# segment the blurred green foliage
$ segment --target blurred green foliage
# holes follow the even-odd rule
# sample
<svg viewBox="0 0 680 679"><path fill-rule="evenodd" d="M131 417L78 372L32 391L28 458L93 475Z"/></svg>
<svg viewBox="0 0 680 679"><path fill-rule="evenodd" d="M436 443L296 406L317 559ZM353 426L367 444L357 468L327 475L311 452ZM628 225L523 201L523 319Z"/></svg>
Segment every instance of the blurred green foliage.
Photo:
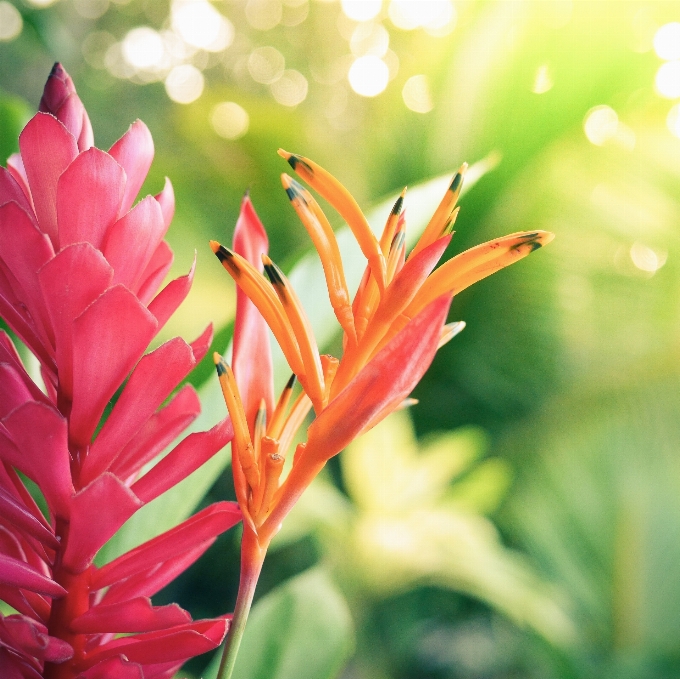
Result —
<svg viewBox="0 0 680 679"><path fill-rule="evenodd" d="M194 290L166 335L196 336L209 321L215 322L221 350L227 344L234 305L233 289L205 244L209 237L229 241L242 194L247 187L271 236L273 258L290 270L309 248L277 178L287 167L274 153L278 146L312 157L342 179L365 208L418 183L495 153L502 161L464 196L451 254L495 236L525 229L545 228L558 234L549 248L467 290L454 301L451 320L465 319L468 329L443 349L414 395L421 401L410 411L422 451L403 439L377 457L354 451L341 462L334 460L264 567L260 611L253 609L253 645L288 631L344 658L350 628L335 614L336 628L319 624L308 598L330 586L329 602L347 598L357 632L356 648L343 679L553 679L670 679L680 675L680 434L678 430L680 354L680 142L665 121L680 97L661 96L654 83L661 62L652 45L658 27L680 19L679 1L454 0L455 24L445 36L395 27L388 0L371 23L388 34L391 79L383 93L369 99L353 93L345 73L361 51L356 31L369 29L346 16L339 2L267 0L281 10L281 19L267 30L253 25L254 0L216 0L213 5L234 27L234 41L223 52L196 51L185 59L201 69L206 85L200 98L186 105L170 101L160 77L112 75L116 47L136 26L170 31L170 3L158 0L62 0L46 7L13 0L23 19L21 34L0 44L0 155L15 151L18 128L36 104L53 60L65 62L91 115L98 145L107 148L136 116L150 125L157 154L145 191L158 191L166 174L173 180L179 207L168 237L176 254L175 275L186 272L197 250L198 264ZM419 527L403 498L434 458L425 436L460 437L462 426L485 432L489 457L461 464L462 476L448 475L457 453L443 453L438 476L416 511L441 511L437 498L466 497L473 521L491 531L499 565L476 575L499 576L506 558L517 559L532 577L498 590L510 600L525 586L534 598L548 592L575 627L572 639L546 635L538 625L524 626L508 604L438 566L437 575L407 572L377 548L357 558L356 530L370 513L362 483ZM160 595L200 615L219 615L234 605L238 540L227 534L197 567ZM260 47L274 47L308 81L307 97L293 108L276 102L272 87L251 78L247 58ZM182 501L153 511L169 521L202 502L231 496L229 478L192 482ZM212 123L216 104L227 101L238 103L249 115L249 131L236 140L219 137ZM421 113L407 108L402 90L412 76L424 76L432 109ZM407 222L416 224L436 204L428 194L407 194ZM463 561L460 529L433 539L422 529L428 547L442 543ZM225 411L210 379L201 388L209 421ZM207 660L197 659L180 676L199 676ZM317 572L288 580L318 562L324 567L323 588ZM122 540L141 540L141 527L131 526ZM406 464L406 489L392 486ZM250 678L263 670L249 654ZM326 313L312 294L312 316ZM209 379L209 365L194 380ZM370 468L380 458L387 472Z"/></svg>

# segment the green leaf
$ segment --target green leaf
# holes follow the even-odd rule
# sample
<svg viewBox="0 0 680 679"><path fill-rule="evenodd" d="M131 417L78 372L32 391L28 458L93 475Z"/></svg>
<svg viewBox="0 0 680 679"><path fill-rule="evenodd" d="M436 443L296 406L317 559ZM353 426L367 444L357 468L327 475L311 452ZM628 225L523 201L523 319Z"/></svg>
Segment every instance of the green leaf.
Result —
<svg viewBox="0 0 680 679"><path fill-rule="evenodd" d="M353 650L354 640L353 625L346 602L326 573L320 568L315 568L287 581L259 601L252 611L240 650L234 673L234 679L330 679L336 677ZM218 652L209 667L202 675L204 679L215 679L221 654Z"/></svg>

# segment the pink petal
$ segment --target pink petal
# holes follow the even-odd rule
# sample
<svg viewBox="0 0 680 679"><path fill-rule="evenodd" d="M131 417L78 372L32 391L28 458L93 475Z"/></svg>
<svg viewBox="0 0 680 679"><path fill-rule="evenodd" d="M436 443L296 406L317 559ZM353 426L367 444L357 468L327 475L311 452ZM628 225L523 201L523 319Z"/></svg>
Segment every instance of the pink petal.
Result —
<svg viewBox="0 0 680 679"><path fill-rule="evenodd" d="M118 220L108 232L102 251L114 270L114 283L120 283L133 290L165 232L160 204L152 197L147 196L130 211Z"/></svg>
<svg viewBox="0 0 680 679"><path fill-rule="evenodd" d="M0 255L8 271L12 274L15 287L14 291L23 306L27 308L43 343L51 343L53 338L43 297L35 273L55 255L50 240L37 227L26 212L17 203L11 202L0 207Z"/></svg>
<svg viewBox="0 0 680 679"><path fill-rule="evenodd" d="M4 418L10 412L25 402L32 400L32 395L22 377L13 366L4 363L0 363L0 383L3 387L0 391L0 418Z"/></svg>
<svg viewBox="0 0 680 679"><path fill-rule="evenodd" d="M15 459L11 459L14 454L8 446L2 453L4 459L19 469L37 483L43 493L50 509L57 515L68 519L69 505L74 491L71 479L66 421L56 409L45 404L31 401L19 407L2 421L16 448L18 455Z"/></svg>
<svg viewBox="0 0 680 679"><path fill-rule="evenodd" d="M357 436L368 427L377 424L378 418L394 408L410 393L430 365L436 352L442 327L452 299L446 295L434 301L419 314L374 357L330 403L308 428L308 441L305 455L310 461L328 459L342 450Z"/></svg>
<svg viewBox="0 0 680 679"><path fill-rule="evenodd" d="M197 547L160 563L155 563L147 569L109 587L103 599L106 604L126 601L137 596L152 596L174 580L198 559L214 542L217 538L213 538L202 543Z"/></svg>
<svg viewBox="0 0 680 679"><path fill-rule="evenodd" d="M19 649L25 654L32 657L41 662L45 661L60 663L70 659L73 655L73 649L69 644L62 640L48 635L46 627L40 623L21 615L10 615L0 621L0 634L5 642L11 641L15 648Z"/></svg>
<svg viewBox="0 0 680 679"><path fill-rule="evenodd" d="M86 660L90 661L122 654L132 661L142 664L164 663L184 660L214 649L220 644L226 634L229 624L229 620L221 619L198 621L160 632L153 632L141 635L124 637L113 641L86 656Z"/></svg>
<svg viewBox="0 0 680 679"><path fill-rule="evenodd" d="M100 249L108 230L114 223L118 216L125 186L125 173L119 164L107 153L93 147L78 156L63 173L59 179L57 191L57 208L60 248L79 242L90 242L95 248Z"/></svg>
<svg viewBox="0 0 680 679"><path fill-rule="evenodd" d="M50 113L63 123L78 141L78 146L81 151L88 149L93 145L92 128L86 111L76 92L72 79L59 63L55 63L46 83L39 107L39 111Z"/></svg>
<svg viewBox="0 0 680 679"><path fill-rule="evenodd" d="M53 580L47 577L25 562L19 561L3 554L0 554L0 584L8 585L25 589L52 597L60 597L66 595L66 590Z"/></svg>
<svg viewBox="0 0 680 679"><path fill-rule="evenodd" d="M109 468L120 452L140 430L168 396L185 377L196 364L191 347L180 338L174 338L141 359L133 371L120 397L91 447L81 473L82 482L87 483Z"/></svg>
<svg viewBox="0 0 680 679"><path fill-rule="evenodd" d="M131 486L132 491L146 503L151 501L174 486L192 473L219 451L233 438L233 428L228 418L206 432L196 432L189 435L140 479Z"/></svg>
<svg viewBox="0 0 680 679"><path fill-rule="evenodd" d="M141 276L139 285L137 289L137 295L142 304L148 304L153 297L169 271L172 265L173 259L173 253L166 241L161 241L155 251L152 257Z"/></svg>
<svg viewBox="0 0 680 679"><path fill-rule="evenodd" d="M268 327L260 313L255 306L241 290L237 287L237 306L234 330L233 351L233 370L244 407L246 418L252 433L257 412L263 398L267 408L267 414L271 414L273 406L273 371ZM241 210L235 229L233 244L235 252L243 256L259 271L263 272L262 255L268 253L268 241L266 232L255 211L248 195L242 201Z"/></svg>
<svg viewBox="0 0 680 679"><path fill-rule="evenodd" d="M28 664L25 659L21 659L6 649L0 647L0 675L4 679L42 679L42 673L37 670Z"/></svg>
<svg viewBox="0 0 680 679"><path fill-rule="evenodd" d="M73 397L73 321L78 316L109 287L113 276L113 271L100 252L88 243L77 243L64 248L37 273L43 296L46 302L54 334L56 359L59 372L59 389L69 401Z"/></svg>
<svg viewBox="0 0 680 679"><path fill-rule="evenodd" d="M6 168L0 167L0 206L12 201L18 204L29 216L33 215L32 207L24 191L19 183Z"/></svg>
<svg viewBox="0 0 680 679"><path fill-rule="evenodd" d="M38 540L48 546L54 549L58 548L60 544L52 532L47 529L41 522L9 493L0 487L0 517L11 525L16 529Z"/></svg>
<svg viewBox="0 0 680 679"><path fill-rule="evenodd" d="M117 478L106 472L72 498L69 537L63 557L63 564L77 574L84 571L91 563L98 550L107 542L131 515L144 504Z"/></svg>
<svg viewBox="0 0 680 679"><path fill-rule="evenodd" d="M140 357L155 333L156 322L152 315L143 307L131 292L121 286L115 286L109 289L90 305L73 323L73 354L75 359L73 370L73 404L70 420L70 438L77 446L84 446L88 444L106 405Z"/></svg>
<svg viewBox="0 0 680 679"><path fill-rule="evenodd" d="M147 679L144 674L142 668L139 664L130 662L122 655L117 655L106 659L98 663L77 676L77 679Z"/></svg>
<svg viewBox="0 0 680 679"><path fill-rule="evenodd" d="M0 486L14 497L25 507L40 521L51 530L38 506L13 467L8 463L2 463L0 466Z"/></svg>
<svg viewBox="0 0 680 679"><path fill-rule="evenodd" d="M166 176L163 190L154 197L161 204L166 231L169 226L173 218L175 209L175 200L174 191L170 180Z"/></svg>
<svg viewBox="0 0 680 679"><path fill-rule="evenodd" d="M178 556L201 545L205 541L213 540L217 536L232 527L241 520L241 514L236 502L219 502L211 505L172 529L130 551L94 572L91 582L91 590L97 590L123 580L165 561Z"/></svg>
<svg viewBox="0 0 680 679"><path fill-rule="evenodd" d="M41 621L44 623L49 620L51 605L47 603L46 599L35 593L24 590L20 590L13 586L0 585L0 599L8 604L20 613ZM0 676L4 677L4 675L0 673Z"/></svg>
<svg viewBox="0 0 680 679"><path fill-rule="evenodd" d="M59 238L57 224L57 182L64 171L78 154L77 142L73 135L52 115L38 112L29 122L23 130L19 138L20 149L30 186L36 213L41 230L48 235L56 250L59 246Z"/></svg>
<svg viewBox="0 0 680 679"><path fill-rule="evenodd" d="M124 480L136 474L141 467L158 455L184 431L200 412L201 408L198 396L192 385L185 385L175 396L168 405L150 417L142 428L125 447L115 460L110 469L115 475Z"/></svg>
<svg viewBox="0 0 680 679"><path fill-rule="evenodd" d="M158 331L160 331L172 315L184 300L188 294L191 288L193 280L196 262L195 256L190 272L186 275L175 279L166 285L153 299L148 306L149 311L155 316L158 322Z"/></svg>
<svg viewBox="0 0 680 679"><path fill-rule="evenodd" d="M7 160L7 169L13 178L21 188L24 195L30 206L30 211L34 216L35 212L31 195L25 167L20 153L13 153Z"/></svg>
<svg viewBox="0 0 680 679"><path fill-rule="evenodd" d="M146 125L142 121L136 120L127 131L111 148L109 153L123 168L127 177L127 181L119 215L125 214L133 204L136 197L140 190L150 168L154 154L154 147L151 135Z"/></svg>
<svg viewBox="0 0 680 679"><path fill-rule="evenodd" d="M0 362L6 363L12 366L21 377L33 400L46 402L45 396L29 376L24 367L20 357L12 341L6 333L0 330Z"/></svg>
<svg viewBox="0 0 680 679"><path fill-rule="evenodd" d="M213 327L211 322L198 338L191 343L191 347L197 364L204 358L208 351L212 342L213 336Z"/></svg>
<svg viewBox="0 0 680 679"><path fill-rule="evenodd" d="M149 598L139 597L128 601L109 605L99 604L71 622L70 626L73 631L86 634L99 633L138 633L158 630L180 625L191 622L191 618L188 613L175 604L157 607L153 607Z"/></svg>

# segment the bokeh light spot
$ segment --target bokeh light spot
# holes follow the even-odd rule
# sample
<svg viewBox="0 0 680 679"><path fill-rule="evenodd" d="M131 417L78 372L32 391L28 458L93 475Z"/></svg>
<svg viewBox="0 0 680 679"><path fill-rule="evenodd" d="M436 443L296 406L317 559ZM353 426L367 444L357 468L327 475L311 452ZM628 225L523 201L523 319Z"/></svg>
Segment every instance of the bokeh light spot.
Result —
<svg viewBox="0 0 680 679"><path fill-rule="evenodd" d="M680 139L680 104L675 104L670 110L667 117L667 125L672 134Z"/></svg>
<svg viewBox="0 0 680 679"><path fill-rule="evenodd" d="M4 0L0 2L0 41L10 41L17 37L21 32L23 27L23 22L20 12L11 4Z"/></svg>
<svg viewBox="0 0 680 679"><path fill-rule="evenodd" d="M389 45L389 34L386 28L380 24L368 23L361 23L354 30L350 40L350 49L355 56L361 56L369 54L380 57L384 56L388 49Z"/></svg>
<svg viewBox="0 0 680 679"><path fill-rule="evenodd" d="M655 82L656 89L659 94L665 98L674 99L680 97L680 60L666 62L661 65L656 73Z"/></svg>
<svg viewBox="0 0 680 679"><path fill-rule="evenodd" d="M77 12L83 17L91 20L98 19L106 13L109 7L109 0L73 0L73 4Z"/></svg>
<svg viewBox="0 0 680 679"><path fill-rule="evenodd" d="M653 274L658 270L663 267L667 259L667 253L656 251L642 243L636 242L630 247L630 256L633 263L639 270Z"/></svg>
<svg viewBox="0 0 680 679"><path fill-rule="evenodd" d="M584 122L584 132L589 141L595 145L601 146L616 136L619 123L618 116L612 108L603 104L590 109L586 115Z"/></svg>
<svg viewBox="0 0 680 679"><path fill-rule="evenodd" d="M356 59L351 66L348 73L348 79L351 87L357 94L367 97L373 97L384 91L389 81L389 69L383 60L376 56L372 55L366 55Z"/></svg>
<svg viewBox="0 0 680 679"><path fill-rule="evenodd" d="M248 0L245 9L246 18L251 26L256 29L264 31L269 30L277 26L281 21L283 14L283 9L281 0Z"/></svg>
<svg viewBox="0 0 680 679"><path fill-rule="evenodd" d="M161 64L163 60L165 52L164 43L160 33L149 27L137 27L128 32L122 42L122 50L123 56L128 63L138 69L147 69L155 67Z"/></svg>
<svg viewBox="0 0 680 679"><path fill-rule="evenodd" d="M450 0L392 0L388 10L388 15L395 27L405 30L411 30L422 27L435 34L443 30L445 34L452 30L456 18L455 11Z"/></svg>
<svg viewBox="0 0 680 679"><path fill-rule="evenodd" d="M213 52L218 52L224 50L232 43L234 36L234 28L230 21L216 10L207 0L174 0L172 7L172 28L186 42L194 47Z"/></svg>
<svg viewBox="0 0 680 679"><path fill-rule="evenodd" d="M249 116L245 109L235 102L221 102L214 107L211 116L211 122L216 133L225 139L234 140L243 136L247 133L249 126Z"/></svg>
<svg viewBox="0 0 680 679"><path fill-rule="evenodd" d="M654 49L659 58L669 61L680 59L680 22L671 22L660 27L656 32L654 36L653 43Z"/></svg>
<svg viewBox="0 0 680 679"><path fill-rule="evenodd" d="M380 13L382 6L382 0L341 0L341 4L342 10L347 17L355 21L362 22L369 21L374 18Z"/></svg>
<svg viewBox="0 0 680 679"><path fill-rule="evenodd" d="M292 107L296 106L302 102L307 97L308 89L308 81L298 70L289 69L284 71L283 75L275 82L270 87L272 94L277 102L285 106Z"/></svg>
<svg viewBox="0 0 680 679"><path fill-rule="evenodd" d="M203 92L204 84L204 78L202 73L195 66L188 64L175 66L165 79L165 85L166 91L170 99L178 103L185 104L191 103L199 98Z"/></svg>
<svg viewBox="0 0 680 679"><path fill-rule="evenodd" d="M537 69L532 90L535 94L542 94L547 92L553 87L554 83L548 65L544 64Z"/></svg>
<svg viewBox="0 0 680 679"><path fill-rule="evenodd" d="M32 6L39 8L44 8L53 4L58 0L27 0L27 3Z"/></svg>
<svg viewBox="0 0 680 679"><path fill-rule="evenodd" d="M407 108L418 113L427 113L433 109L433 104L426 75L416 75L409 78L406 82L402 90L402 97Z"/></svg>
<svg viewBox="0 0 680 679"><path fill-rule="evenodd" d="M283 74L285 67L285 58L278 50L271 46L265 46L256 49L248 56L248 70L252 78L257 82L264 84L271 84L277 81Z"/></svg>

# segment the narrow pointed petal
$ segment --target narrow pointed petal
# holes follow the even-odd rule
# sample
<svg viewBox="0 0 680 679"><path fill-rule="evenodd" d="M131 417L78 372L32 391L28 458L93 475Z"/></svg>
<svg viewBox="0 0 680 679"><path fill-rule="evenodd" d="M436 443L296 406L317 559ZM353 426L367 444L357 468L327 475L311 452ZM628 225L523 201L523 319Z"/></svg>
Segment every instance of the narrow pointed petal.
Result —
<svg viewBox="0 0 680 679"><path fill-rule="evenodd" d="M41 489L52 511L57 515L68 518L70 501L74 491L71 478L66 421L56 409L45 404L31 401L19 407L2 421L17 451L13 455L8 445L0 455L36 482ZM17 454L16 460L10 458Z"/></svg>
<svg viewBox="0 0 680 679"><path fill-rule="evenodd" d="M56 361L59 368L59 389L66 398L71 399L73 395L73 321L110 286L113 276L113 271L101 253L89 243L77 243L64 248L41 268L38 275L42 295L45 300L54 334ZM78 280L78 284L74 285L73 280Z"/></svg>
<svg viewBox="0 0 680 679"><path fill-rule="evenodd" d="M225 446L233 437L234 433L231 421L228 417L223 421L208 431L192 433L176 446L172 451L136 482L130 488L143 502L148 503L187 477Z"/></svg>
<svg viewBox="0 0 680 679"><path fill-rule="evenodd" d="M41 663L45 661L60 663L70 659L73 655L73 649L69 644L62 640L48 635L45 626L25 616L19 615L11 615L0 619L0 638L5 644L12 645L16 649L34 658Z"/></svg>
<svg viewBox="0 0 680 679"><path fill-rule="evenodd" d="M59 249L59 239L57 223L57 183L62 174L79 153L75 137L52 115L45 113L38 113L30 120L19 137L19 144L40 228L50 239L55 249Z"/></svg>
<svg viewBox="0 0 680 679"><path fill-rule="evenodd" d="M104 255L114 269L114 283L120 283L131 289L135 288L141 276L162 238L165 231L161 206L152 196L147 196L111 226L106 236L102 249Z"/></svg>
<svg viewBox="0 0 680 679"><path fill-rule="evenodd" d="M151 301L148 306L148 310L156 317L158 324L157 332L161 330L172 315L186 298L191 289L196 265L196 256L194 256L194 260L191 268L188 274L177 278L169 282Z"/></svg>
<svg viewBox="0 0 680 679"><path fill-rule="evenodd" d="M144 673L141 664L130 662L124 655L120 655L109 657L97 663L77 676L77 679L145 679Z"/></svg>
<svg viewBox="0 0 680 679"><path fill-rule="evenodd" d="M8 604L17 611L22 614L44 623L49 620L51 605L45 597L34 592L30 592L26 589L21 590L14 586L8 585L0 585L0 600ZM0 676L4 676L0 671Z"/></svg>
<svg viewBox="0 0 680 679"><path fill-rule="evenodd" d="M156 563L152 563L149 567L109 587L104 595L103 602L107 604L127 601L135 597L140 596L151 597L176 578L200 558L216 539L214 537L204 541L197 546L175 556Z"/></svg>
<svg viewBox="0 0 680 679"><path fill-rule="evenodd" d="M206 356L212 342L214 333L212 323L210 323L200 336L190 344L197 364Z"/></svg>
<svg viewBox="0 0 680 679"><path fill-rule="evenodd" d="M236 317L234 328L233 368L249 426L253 427L260 400L264 398L269 417L273 407L273 369L267 324L261 314L240 287L238 287ZM263 269L262 256L268 253L268 239L264 228L255 211L249 196L244 196L235 230L233 243L234 251L243 257L262 274Z"/></svg>
<svg viewBox="0 0 680 679"><path fill-rule="evenodd" d="M164 187L162 191L154 196L161 206L165 227L167 230L174 216L175 208L175 199L174 190L170 179L166 177Z"/></svg>
<svg viewBox="0 0 680 679"><path fill-rule="evenodd" d="M150 168L154 155L154 147L151 135L147 127L141 120L136 120L127 131L111 148L109 153L125 171L127 181L120 211L121 215L126 213L133 204L140 190Z"/></svg>
<svg viewBox="0 0 680 679"><path fill-rule="evenodd" d="M103 545L143 504L119 479L106 472L72 498L69 539L63 557L63 564L75 573L83 572L91 563L97 552Z"/></svg>
<svg viewBox="0 0 680 679"><path fill-rule="evenodd" d="M125 173L119 164L107 153L93 147L87 151L80 153L59 178L57 190L57 208L60 249L72 243L88 242L100 250L107 232L117 219L119 212L125 186Z"/></svg>
<svg viewBox="0 0 680 679"><path fill-rule="evenodd" d="M379 243L359 206L346 188L326 170L309 159L299 155L289 153L280 149L278 154L286 159L295 172L333 206L344 219L352 231L364 255L368 260L379 287L382 291L385 284L385 261Z"/></svg>
<svg viewBox="0 0 680 679"><path fill-rule="evenodd" d="M215 649L222 641L228 629L229 621L222 618L212 620L203 620L187 624L159 632L124 637L113 641L86 655L86 661L97 661L104 658L121 654L133 662L144 664L163 663L175 661L183 661L189 658Z"/></svg>
<svg viewBox="0 0 680 679"><path fill-rule="evenodd" d="M135 474L148 462L155 458L195 420L201 410L200 402L194 388L190 385L185 385L175 396L168 405L150 417L143 427L129 442L111 465L110 470L120 478L124 480Z"/></svg>
<svg viewBox="0 0 680 679"><path fill-rule="evenodd" d="M241 513L236 502L218 502L199 512L174 528L128 552L96 571L92 577L92 591L97 590L128 578L170 559L176 557L197 547L202 543L213 539L233 526L241 520Z"/></svg>
<svg viewBox="0 0 680 679"><path fill-rule="evenodd" d="M121 286L115 286L109 289L87 308L73 323L73 350L78 359L73 368L73 403L70 422L71 439L80 447L88 444L106 405L140 357L155 333L156 320L139 302L131 292Z"/></svg>
<svg viewBox="0 0 680 679"><path fill-rule="evenodd" d="M444 264L427 280L414 300L404 312L408 317L412 317L433 300L444 293L457 294L474 283L509 265L522 259L549 242L555 237L552 233L543 231L534 231L508 235L474 247L456 256Z"/></svg>
<svg viewBox="0 0 680 679"><path fill-rule="evenodd" d="M66 590L60 585L53 580L47 577L28 564L3 554L0 554L0 583L28 590L51 597L60 597L66 595Z"/></svg>
<svg viewBox="0 0 680 679"><path fill-rule="evenodd" d="M339 452L370 424L376 424L375 419L386 407L398 405L412 390L429 366L434 356L451 300L449 296L442 296L423 311L362 369L343 391L335 397L309 428L306 454L311 458L328 459Z"/></svg>
<svg viewBox="0 0 680 679"><path fill-rule="evenodd" d="M151 605L150 598L140 597L128 601L115 604L100 604L92 608L83 615L73 620L71 627L75 632L87 634L100 633L137 633L155 631L192 622L188 613L175 604L155 607Z"/></svg>
<svg viewBox="0 0 680 679"><path fill-rule="evenodd" d="M147 305L153 298L171 268L174 256L172 251L166 241L161 241L155 251L141 276L136 291L137 296L142 304Z"/></svg>
<svg viewBox="0 0 680 679"><path fill-rule="evenodd" d="M121 451L140 430L168 396L187 375L196 363L191 347L178 336L142 358L134 369L120 397L91 447L82 469L81 476L82 482L86 484L109 468Z"/></svg>

